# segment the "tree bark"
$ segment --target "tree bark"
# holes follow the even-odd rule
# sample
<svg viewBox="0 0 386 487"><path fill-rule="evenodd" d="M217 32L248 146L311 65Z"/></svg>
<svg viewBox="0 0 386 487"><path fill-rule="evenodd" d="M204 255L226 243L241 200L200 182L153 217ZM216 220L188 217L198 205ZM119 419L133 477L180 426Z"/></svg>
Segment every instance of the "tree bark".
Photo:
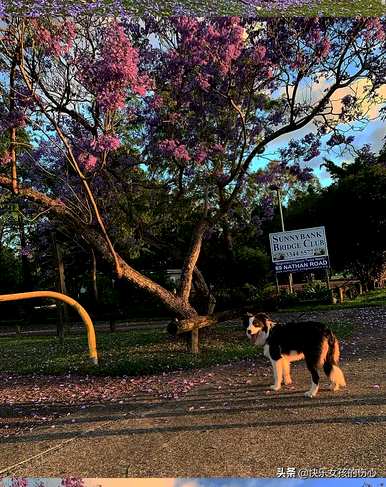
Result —
<svg viewBox="0 0 386 487"><path fill-rule="evenodd" d="M202 274L196 266L193 271L193 284L196 295L194 301L195 308L199 314L205 315L209 315L213 314L215 308L216 302L215 298L211 292Z"/></svg>
<svg viewBox="0 0 386 487"><path fill-rule="evenodd" d="M185 259L181 274L181 282L179 294L181 298L184 303L189 303L189 299L191 291L192 284L192 280L193 272L200 254L202 243L203 237L205 232L207 228L207 223L206 219L201 219L197 225L193 233L189 250Z"/></svg>
<svg viewBox="0 0 386 487"><path fill-rule="evenodd" d="M96 308L98 305L98 293L97 272L97 265L95 253L93 249L91 249L91 255L92 263L91 276L92 282L93 296Z"/></svg>
<svg viewBox="0 0 386 487"><path fill-rule="evenodd" d="M27 292L31 291L32 285L32 280L31 273L30 264L28 260L28 256L23 252L27 247L27 241L24 224L23 217L20 213L17 218L18 220L18 225L20 245L21 251L20 253L21 257L22 279L22 290Z"/></svg>
<svg viewBox="0 0 386 487"><path fill-rule="evenodd" d="M11 161L12 192L17 195L18 191L17 163L16 158L16 127L10 127L9 131L10 135L9 153ZM15 110L15 78L16 74L17 58L15 53L13 58L10 70L9 83L9 111L11 115Z"/></svg>
<svg viewBox="0 0 386 487"><path fill-rule="evenodd" d="M190 318L179 320L175 319L169 323L167 329L168 333L175 336L191 332L197 329L215 325L219 323L233 319L237 319L241 318L243 314L247 311L252 311L248 309L241 309L229 310L221 312L206 316L197 316Z"/></svg>
<svg viewBox="0 0 386 487"><path fill-rule="evenodd" d="M58 289L60 293L67 295L67 291L65 279L65 271L63 257L61 249L57 242L55 231L52 234L54 248L55 250L58 269ZM58 303L59 311L59 320L57 326L57 335L61 344L65 343L64 342L64 331L66 327L69 332L69 315L67 305L64 303Z"/></svg>

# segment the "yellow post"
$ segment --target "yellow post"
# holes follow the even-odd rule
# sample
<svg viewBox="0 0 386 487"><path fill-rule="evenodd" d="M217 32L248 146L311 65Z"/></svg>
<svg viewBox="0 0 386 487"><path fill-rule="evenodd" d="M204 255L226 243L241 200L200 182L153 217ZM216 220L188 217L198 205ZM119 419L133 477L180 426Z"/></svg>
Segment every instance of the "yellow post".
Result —
<svg viewBox="0 0 386 487"><path fill-rule="evenodd" d="M96 339L94 327L91 318L85 309L76 301L67 295L51 291L33 291L35 292L18 293L16 294L0 295L0 302L18 301L19 300L39 298L49 298L61 301L72 307L77 311L85 325L87 330L87 335L90 359L96 366L98 363L98 358L96 344Z"/></svg>

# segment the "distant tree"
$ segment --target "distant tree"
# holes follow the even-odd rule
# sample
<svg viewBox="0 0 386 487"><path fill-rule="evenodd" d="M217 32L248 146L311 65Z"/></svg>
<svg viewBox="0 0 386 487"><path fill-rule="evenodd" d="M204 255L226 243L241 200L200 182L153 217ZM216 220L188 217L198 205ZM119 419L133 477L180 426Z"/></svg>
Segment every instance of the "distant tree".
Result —
<svg viewBox="0 0 386 487"><path fill-rule="evenodd" d="M332 265L334 269L350 272L359 279L367 288L372 288L374 280L378 278L386 262L386 167L383 149L377 157L372 151L367 145L358 152L353 162L339 165L329 160L324 165L333 178L333 183L325 189L303 195L289 205L288 217L292 227L325 225Z"/></svg>

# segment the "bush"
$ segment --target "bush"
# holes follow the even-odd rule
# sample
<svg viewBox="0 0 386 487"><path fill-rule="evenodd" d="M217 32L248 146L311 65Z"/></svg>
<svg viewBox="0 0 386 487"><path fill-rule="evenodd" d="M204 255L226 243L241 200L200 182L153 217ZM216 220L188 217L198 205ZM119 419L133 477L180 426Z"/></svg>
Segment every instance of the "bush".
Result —
<svg viewBox="0 0 386 487"><path fill-rule="evenodd" d="M314 282L306 284L301 292L298 292L297 294L300 300L310 300L319 302L324 303L330 303L330 290L327 288L325 283L321 281L314 281Z"/></svg>

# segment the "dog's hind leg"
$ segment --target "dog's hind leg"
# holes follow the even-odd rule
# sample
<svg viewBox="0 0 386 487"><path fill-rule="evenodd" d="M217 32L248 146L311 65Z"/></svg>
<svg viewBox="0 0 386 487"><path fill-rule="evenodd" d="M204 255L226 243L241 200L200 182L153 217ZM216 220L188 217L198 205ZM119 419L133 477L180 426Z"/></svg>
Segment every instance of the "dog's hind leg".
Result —
<svg viewBox="0 0 386 487"><path fill-rule="evenodd" d="M330 382L330 389L333 391L338 391L340 387L345 387L346 385L345 378L343 373L341 369L336 365L331 364L326 362L323 367L325 373L328 378L329 378Z"/></svg>
<svg viewBox="0 0 386 487"><path fill-rule="evenodd" d="M338 340L336 338L332 333L330 333L329 340L329 350L324 364L323 369L326 375L330 381L330 389L333 391L337 391L341 387L345 387L346 383L344 375L342 371L338 366L339 358L340 353Z"/></svg>
<svg viewBox="0 0 386 487"><path fill-rule="evenodd" d="M306 359L306 361L307 367L311 374L312 379L311 380L311 386L310 390L305 393L305 396L310 398L315 397L318 391L319 387L319 374L316 365L315 365L310 361Z"/></svg>
<svg viewBox="0 0 386 487"><path fill-rule="evenodd" d="M284 381L285 385L291 385L292 383L292 381L290 373L290 361L283 357L282 359L283 361L283 367Z"/></svg>

